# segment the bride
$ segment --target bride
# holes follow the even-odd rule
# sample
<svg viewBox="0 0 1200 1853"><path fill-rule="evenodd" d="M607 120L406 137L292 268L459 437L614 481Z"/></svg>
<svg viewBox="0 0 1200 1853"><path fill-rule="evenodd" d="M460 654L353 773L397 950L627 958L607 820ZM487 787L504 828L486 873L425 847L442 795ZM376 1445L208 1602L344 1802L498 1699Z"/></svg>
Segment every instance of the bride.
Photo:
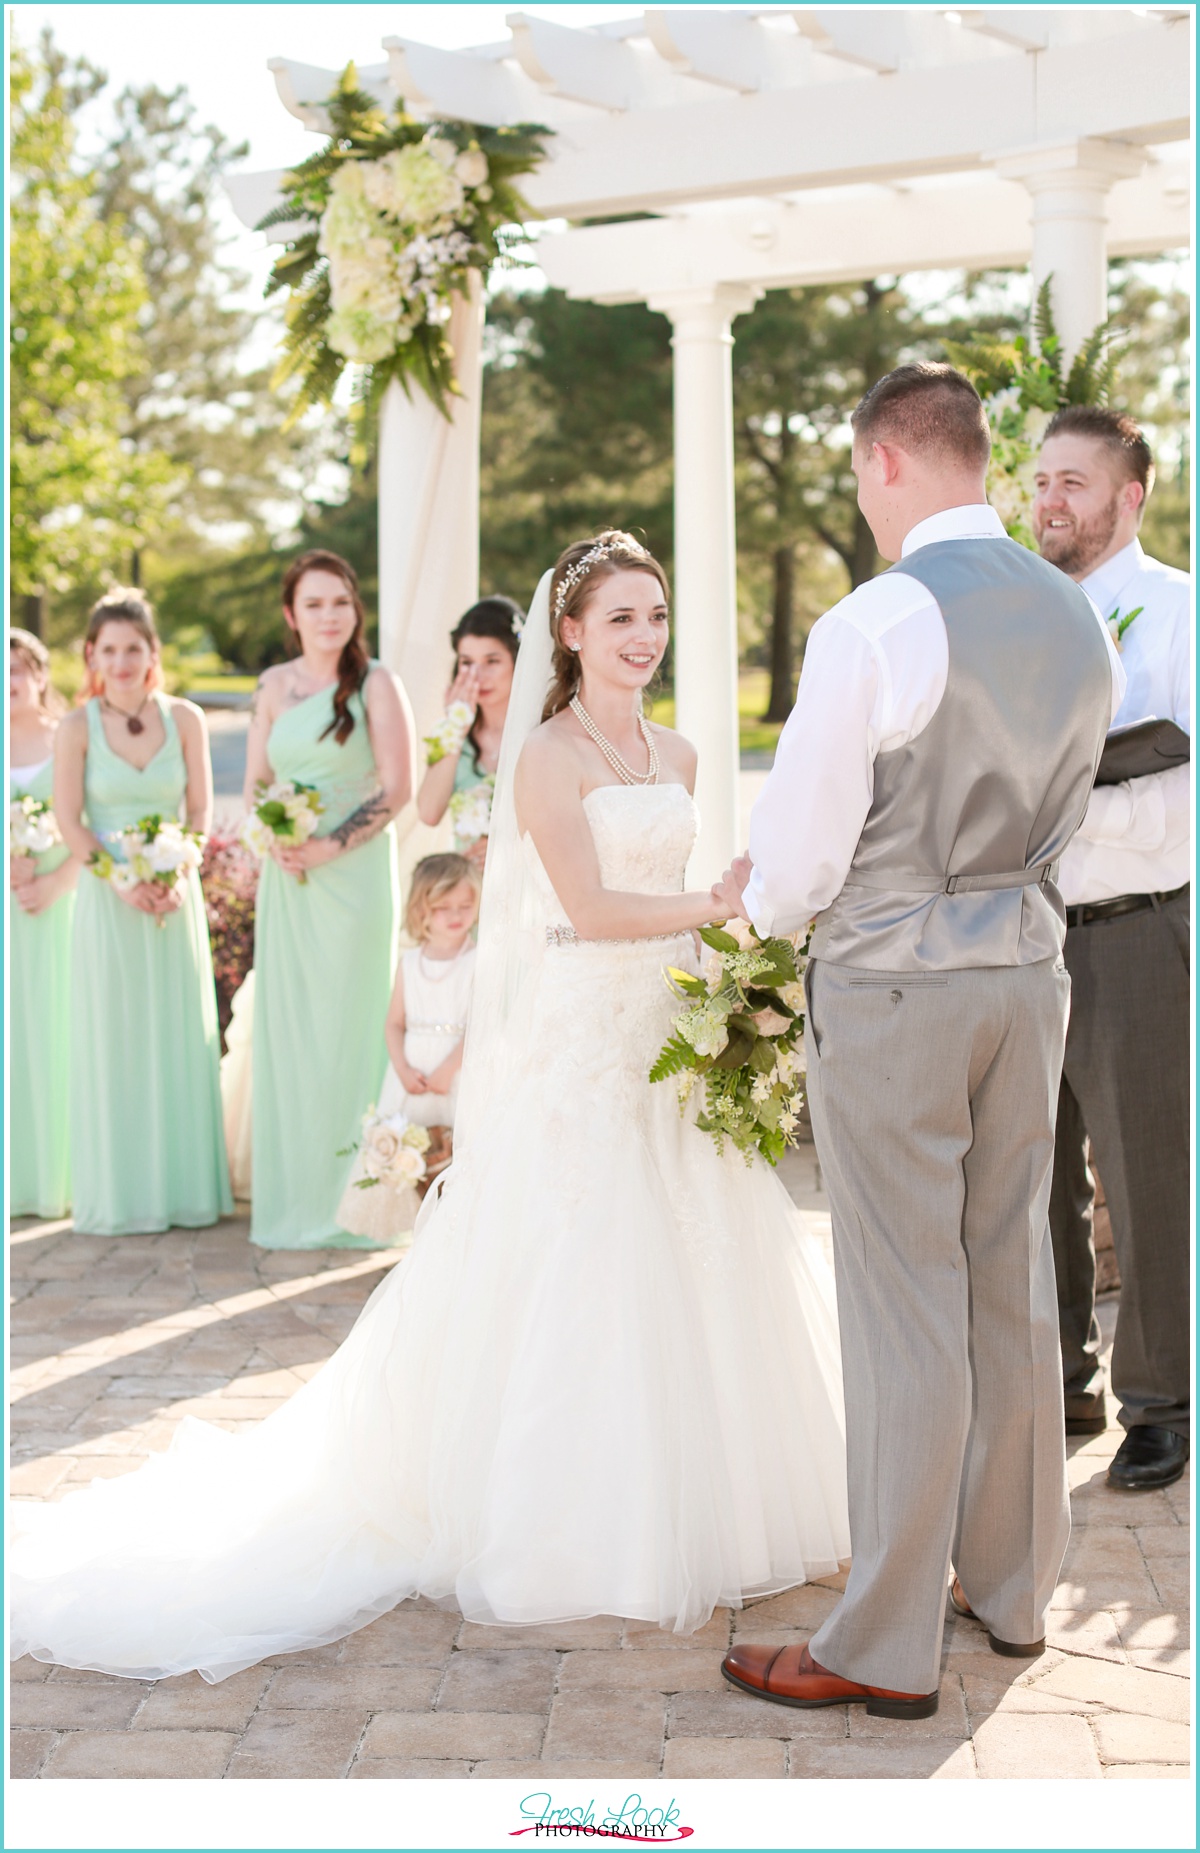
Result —
<svg viewBox="0 0 1200 1853"><path fill-rule="evenodd" d="M630 536L612 531L570 547L542 581L523 637L499 769L454 1165L422 1213L413 1250L377 1288L345 1343L318 1375L254 1431L234 1436L187 1418L168 1453L47 1507L19 1507L12 1565L12 1654L146 1679L194 1669L216 1681L265 1657L339 1639L415 1593L456 1602L469 1620L518 1625L612 1613L691 1632L714 1610L832 1572L848 1551L841 1382L831 1277L779 1181L760 1163L721 1154L647 1075L676 1007L662 970L691 956L691 931L713 915L710 893L680 891L696 828L693 749L678 735L641 719L641 694L667 648L667 587L661 567Z"/></svg>

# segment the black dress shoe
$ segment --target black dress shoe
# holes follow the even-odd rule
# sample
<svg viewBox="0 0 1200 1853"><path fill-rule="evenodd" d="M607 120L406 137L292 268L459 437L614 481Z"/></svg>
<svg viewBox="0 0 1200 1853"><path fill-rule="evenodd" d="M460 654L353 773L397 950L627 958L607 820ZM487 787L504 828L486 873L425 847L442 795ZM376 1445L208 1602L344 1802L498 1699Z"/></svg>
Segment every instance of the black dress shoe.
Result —
<svg viewBox="0 0 1200 1853"><path fill-rule="evenodd" d="M1120 1489L1134 1491L1155 1489L1171 1484L1182 1476L1190 1456L1190 1441L1168 1428L1152 1424L1130 1428L1108 1471L1108 1483Z"/></svg>

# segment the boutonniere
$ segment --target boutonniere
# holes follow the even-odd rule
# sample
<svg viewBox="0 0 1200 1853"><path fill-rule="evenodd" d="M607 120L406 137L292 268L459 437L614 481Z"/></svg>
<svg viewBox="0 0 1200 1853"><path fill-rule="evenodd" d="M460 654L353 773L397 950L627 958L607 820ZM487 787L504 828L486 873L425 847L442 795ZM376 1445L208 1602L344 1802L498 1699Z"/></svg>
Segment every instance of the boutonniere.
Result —
<svg viewBox="0 0 1200 1853"><path fill-rule="evenodd" d="M1112 639L1119 652L1123 647L1123 639L1126 632L1143 610L1144 606L1138 606L1131 611L1122 615L1116 607L1106 621Z"/></svg>

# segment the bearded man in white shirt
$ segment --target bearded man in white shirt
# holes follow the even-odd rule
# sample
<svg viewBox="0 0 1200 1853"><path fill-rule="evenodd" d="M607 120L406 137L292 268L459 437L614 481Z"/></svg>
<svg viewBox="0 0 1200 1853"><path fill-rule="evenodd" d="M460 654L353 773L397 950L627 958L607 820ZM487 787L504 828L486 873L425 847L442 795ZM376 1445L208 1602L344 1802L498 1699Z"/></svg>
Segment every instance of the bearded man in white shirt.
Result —
<svg viewBox="0 0 1200 1853"><path fill-rule="evenodd" d="M797 700L750 824L750 848L713 895L765 933L815 927L806 979L808 1086L817 1149L831 1200L845 1389L852 1562L843 1599L803 1647L738 1644L722 1664L730 1682L760 1697L802 1707L862 1701L876 1715L923 1718L936 1709L947 1582L957 1608L982 1620L997 1654L1037 1655L1069 1532L1057 1309L1047 1210L1069 990L1061 953L1065 924L1053 868L1080 823L1125 677L1101 616L1080 590L1011 540L985 497L989 426L975 388L947 365L900 367L870 390L852 416L858 500L891 571L860 587L818 622L809 639Z"/></svg>
<svg viewBox="0 0 1200 1853"><path fill-rule="evenodd" d="M1190 767L1183 765L1094 790L1080 831L1063 856L1059 881L1069 918L1064 957L1072 979L1072 1005L1059 1107L1050 1219L1058 1281L1067 1431L1103 1430L1106 1421L1095 1304L1093 1185L1086 1158L1088 1136L1105 1189L1122 1283L1111 1383L1126 1436L1107 1475L1111 1484L1130 1491L1165 1486L1183 1475L1190 1447L1189 1126ZM1091 595L1119 639L1128 685L1115 725L1153 718L1172 721L1190 735L1191 593L1189 576L1144 555L1137 537L1154 476L1150 449L1133 419L1103 407L1067 407L1047 426L1035 480L1034 526L1041 553Z"/></svg>

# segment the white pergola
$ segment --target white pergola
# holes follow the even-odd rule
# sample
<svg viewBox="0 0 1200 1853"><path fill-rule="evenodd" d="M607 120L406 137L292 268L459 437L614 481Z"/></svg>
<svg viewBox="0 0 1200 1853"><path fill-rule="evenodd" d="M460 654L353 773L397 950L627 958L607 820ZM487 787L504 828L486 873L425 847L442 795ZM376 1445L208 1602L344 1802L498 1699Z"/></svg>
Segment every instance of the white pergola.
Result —
<svg viewBox="0 0 1200 1853"><path fill-rule="evenodd" d="M674 361L676 683L678 724L700 747L698 869L709 875L737 848L736 610L731 369L732 325L769 288L935 269L1030 265L1035 286L1049 275L1056 318L1068 352L1105 316L1107 257L1148 255L1190 244L1190 7L1001 8L658 8L605 27L577 28L514 12L502 42L453 52L394 35L383 40L388 62L359 71L361 83L387 105L401 95L414 113L502 124L538 120L553 130L547 160L523 189L544 220L537 257L549 281L580 300L647 303L672 321ZM404 678L424 732L440 710L450 624L477 594L482 299L458 307L451 326L464 394L451 421L393 386L383 410L379 464L381 654ZM276 58L270 62L283 105L318 133L338 73ZM278 174L232 179L234 209L251 226L278 200Z"/></svg>

